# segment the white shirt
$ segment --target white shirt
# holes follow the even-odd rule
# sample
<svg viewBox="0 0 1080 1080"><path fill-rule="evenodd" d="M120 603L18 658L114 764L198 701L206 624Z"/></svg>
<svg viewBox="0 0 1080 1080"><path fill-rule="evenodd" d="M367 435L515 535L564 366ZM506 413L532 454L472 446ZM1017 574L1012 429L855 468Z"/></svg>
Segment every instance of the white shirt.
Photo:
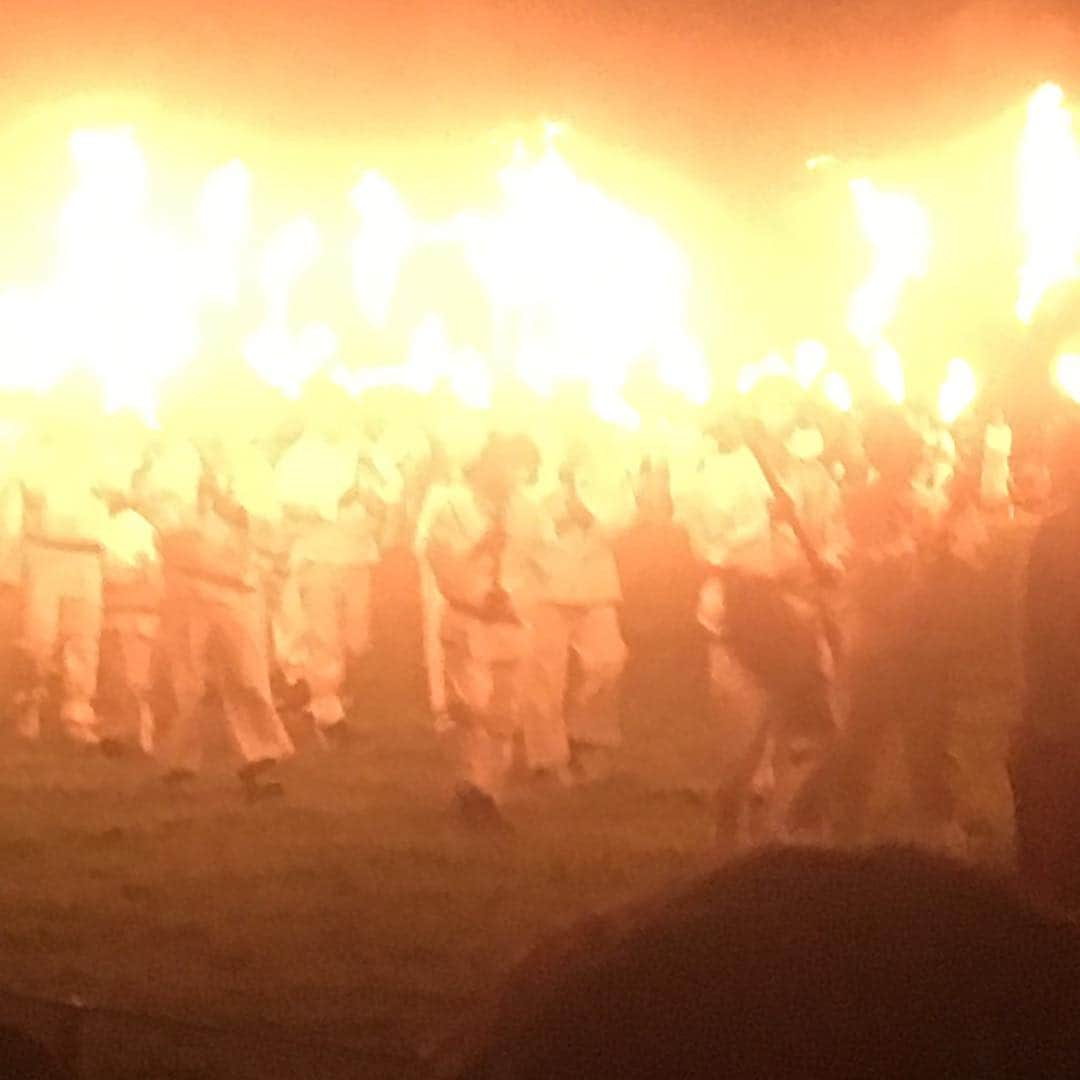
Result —
<svg viewBox="0 0 1080 1080"><path fill-rule="evenodd" d="M331 523L338 519L341 499L353 486L356 467L356 454L314 433L305 433L287 449L279 460L275 471L279 497L284 507L315 515Z"/></svg>
<svg viewBox="0 0 1080 1080"><path fill-rule="evenodd" d="M614 539L633 522L638 507L630 476L621 467L592 462L577 471L574 480L578 499L594 520L587 526L567 521L570 495L562 485L545 500L543 505L550 521L550 530L544 562L546 572L545 597L552 603L574 606L588 606L616 603L623 598L613 546Z"/></svg>
<svg viewBox="0 0 1080 1080"><path fill-rule="evenodd" d="M27 491L41 502L40 518L35 522L26 523L33 531L50 540L100 543L108 515L107 508L96 492L102 484L103 478L100 458L93 447L60 439L30 439L20 454L20 474Z"/></svg>
<svg viewBox="0 0 1080 1080"><path fill-rule="evenodd" d="M771 505L774 495L753 453L744 445L732 451L714 453L706 459L696 476L696 483L687 486L681 507L676 507L678 516L688 529L693 546L701 558L714 567L735 567L758 573L769 574L773 568Z"/></svg>

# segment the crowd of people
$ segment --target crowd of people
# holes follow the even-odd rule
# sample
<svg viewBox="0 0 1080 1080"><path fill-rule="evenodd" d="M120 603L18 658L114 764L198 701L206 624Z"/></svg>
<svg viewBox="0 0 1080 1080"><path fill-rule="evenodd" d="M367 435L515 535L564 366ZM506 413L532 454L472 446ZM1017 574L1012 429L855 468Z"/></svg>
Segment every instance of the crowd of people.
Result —
<svg viewBox="0 0 1080 1080"><path fill-rule="evenodd" d="M885 406L853 416L813 404L792 380L778 377L650 443L579 411L539 410L528 420L503 425L446 404L418 420L402 408L368 410L361 419L313 390L282 423L252 425L238 402L233 423L208 427L199 408L167 414L154 430L129 417L105 417L78 394L58 390L32 421L5 431L0 513L7 707L15 731L32 740L51 714L67 738L111 754L135 747L159 759L169 784L189 783L202 765L210 699L239 759L242 789L251 800L282 794L273 768L295 752L282 710L299 711L326 745L347 741L359 683L355 675L371 645L371 572L388 550L408 547L419 562L423 648L434 727L456 770L456 811L473 828L507 829L503 798L517 753L530 774L571 786L606 776L621 742L619 679L627 659L616 543L642 516L663 517L685 531L702 574L696 621L706 639L719 844L730 851L756 838L828 834L855 843L866 835L872 770L884 743L898 737L909 769L912 807L926 837L951 849L961 845L948 736L954 700L933 628L946 583L979 561L994 530L1012 523L1016 504L1048 506L1048 470L1015 467L1011 430L1001 414L945 425L927 412Z"/></svg>

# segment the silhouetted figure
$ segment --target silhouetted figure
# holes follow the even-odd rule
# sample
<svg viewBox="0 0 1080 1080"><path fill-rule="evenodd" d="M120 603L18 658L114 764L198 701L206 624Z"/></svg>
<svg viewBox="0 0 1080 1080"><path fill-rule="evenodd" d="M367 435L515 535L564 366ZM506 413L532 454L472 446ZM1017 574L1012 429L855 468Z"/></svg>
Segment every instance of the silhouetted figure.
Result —
<svg viewBox="0 0 1080 1080"><path fill-rule="evenodd" d="M630 1080L804 1077L926 1077L1075 1076L1080 1068L1080 935L1075 927L1033 909L1003 884L941 857L900 847L851 852L799 848L766 850L734 862L663 903L617 918L589 923L558 947L543 947L520 969L502 998L483 1044L441 1074L460 1080Z"/></svg>
<svg viewBox="0 0 1080 1080"><path fill-rule="evenodd" d="M943 612L954 558L948 548L944 523L919 499L913 479L924 452L921 438L898 413L879 415L867 435L867 454L877 474L873 482L855 489L848 497L847 518L853 541L847 584L847 656L848 716L829 769L835 790L835 833L844 842L864 842L870 830L870 809L878 765L892 738L899 744L908 776L911 812L921 838L948 846L957 844L955 759L950 749L953 708L947 679L950 644Z"/></svg>
<svg viewBox="0 0 1080 1080"><path fill-rule="evenodd" d="M1018 859L1023 877L1039 892L1074 909L1080 908L1080 427L1073 427L1063 440L1056 476L1066 507L1041 525L1033 544L1029 561L1024 616L1024 651L1026 690L1022 722L1015 733L1008 766L1015 800Z"/></svg>
<svg viewBox="0 0 1080 1080"><path fill-rule="evenodd" d="M0 1026L0 1076L16 1080L64 1080L69 1074L61 1069L49 1053L37 1040L18 1030L7 1026Z"/></svg>

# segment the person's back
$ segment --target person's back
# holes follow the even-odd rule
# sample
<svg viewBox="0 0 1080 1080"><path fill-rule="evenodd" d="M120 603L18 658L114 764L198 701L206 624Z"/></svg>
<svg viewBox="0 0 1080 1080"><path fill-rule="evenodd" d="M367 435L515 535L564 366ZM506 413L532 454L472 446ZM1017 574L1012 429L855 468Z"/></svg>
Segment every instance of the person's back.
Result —
<svg viewBox="0 0 1080 1080"><path fill-rule="evenodd" d="M641 1080L645 1078L822 1077L1068 1076L1080 1074L1080 937L1075 927L1032 909L1004 885L963 866L913 849L885 848L854 853L805 848L765 851L728 865L668 901L619 919L592 922L559 948L542 949L522 968L504 996L484 1045L444 1075L461 1080Z"/></svg>

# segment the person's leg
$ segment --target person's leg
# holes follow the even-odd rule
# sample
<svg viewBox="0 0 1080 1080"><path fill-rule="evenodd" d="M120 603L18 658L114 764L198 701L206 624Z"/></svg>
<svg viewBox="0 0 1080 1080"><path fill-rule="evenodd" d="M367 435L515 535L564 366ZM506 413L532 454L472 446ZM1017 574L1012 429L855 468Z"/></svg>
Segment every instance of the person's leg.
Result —
<svg viewBox="0 0 1080 1080"><path fill-rule="evenodd" d="M438 586L434 573L425 560L421 558L420 569L422 615L422 643L431 712L437 723L445 723L448 706L446 699L444 661L441 637L441 625L445 614L446 602Z"/></svg>
<svg viewBox="0 0 1080 1080"><path fill-rule="evenodd" d="M533 632L530 651L523 661L521 672L521 722L526 761L529 768L536 771L561 769L569 763L570 750L564 713L564 706L569 650L570 618L555 605L545 604L538 607L532 618Z"/></svg>
<svg viewBox="0 0 1080 1080"><path fill-rule="evenodd" d="M157 740L159 752L172 777L181 777L195 773L201 767L203 751L202 716L201 712L208 683L208 653L210 630L205 601L182 582L171 582L164 596L158 650L158 675L168 689L168 724L163 736Z"/></svg>
<svg viewBox="0 0 1080 1080"><path fill-rule="evenodd" d="M340 567L310 564L301 571L300 590L305 626L306 648L305 676L310 695L308 708L317 727L321 732L334 728L346 719L341 696L346 667L344 621L346 603Z"/></svg>
<svg viewBox="0 0 1080 1080"><path fill-rule="evenodd" d="M932 844L948 843L950 831L960 833L957 817L957 778L959 767L952 745L953 726L955 714L954 703L946 681L935 669L932 659L913 666L909 707L902 715L901 736L910 785L913 817L921 838Z"/></svg>
<svg viewBox="0 0 1080 1080"><path fill-rule="evenodd" d="M59 613L63 583L53 564L52 553L35 545L29 545L24 557L22 618L20 648L25 664L25 679L14 700L16 732L25 739L37 739L40 734L40 708L47 694L47 681L54 668L59 637Z"/></svg>
<svg viewBox="0 0 1080 1080"><path fill-rule="evenodd" d="M259 767L282 760L292 755L293 745L274 706L270 684L261 599L258 594L229 590L218 590L210 613L215 639L221 646L222 701L230 735L245 765Z"/></svg>
<svg viewBox="0 0 1080 1080"><path fill-rule="evenodd" d="M621 745L621 731L619 710L619 681L627 659L627 649L621 633L617 612L613 604L586 608L573 620L570 647L579 659L579 678L574 684L568 705L566 727L575 752L612 751Z"/></svg>
<svg viewBox="0 0 1080 1080"><path fill-rule="evenodd" d="M709 654L710 705L715 729L714 733L717 745L716 804L717 842L724 855L733 852L743 841L752 783L763 759L768 741L768 699L755 678L732 653L722 640L710 641Z"/></svg>
<svg viewBox="0 0 1080 1080"><path fill-rule="evenodd" d="M450 612L444 630L444 637L449 713L452 724L449 741L452 751L458 809L466 823L484 826L505 824L498 809L513 758L513 739L517 725L521 659L524 648L507 648L506 632ZM511 635L516 641L522 636L515 632Z"/></svg>
<svg viewBox="0 0 1080 1080"><path fill-rule="evenodd" d="M75 741L88 745L96 745L100 741L94 704L96 695L102 616L100 580L99 575L96 581L88 581L81 595L64 597L60 607L60 630L61 644L60 663L61 687L60 720L66 734Z"/></svg>

